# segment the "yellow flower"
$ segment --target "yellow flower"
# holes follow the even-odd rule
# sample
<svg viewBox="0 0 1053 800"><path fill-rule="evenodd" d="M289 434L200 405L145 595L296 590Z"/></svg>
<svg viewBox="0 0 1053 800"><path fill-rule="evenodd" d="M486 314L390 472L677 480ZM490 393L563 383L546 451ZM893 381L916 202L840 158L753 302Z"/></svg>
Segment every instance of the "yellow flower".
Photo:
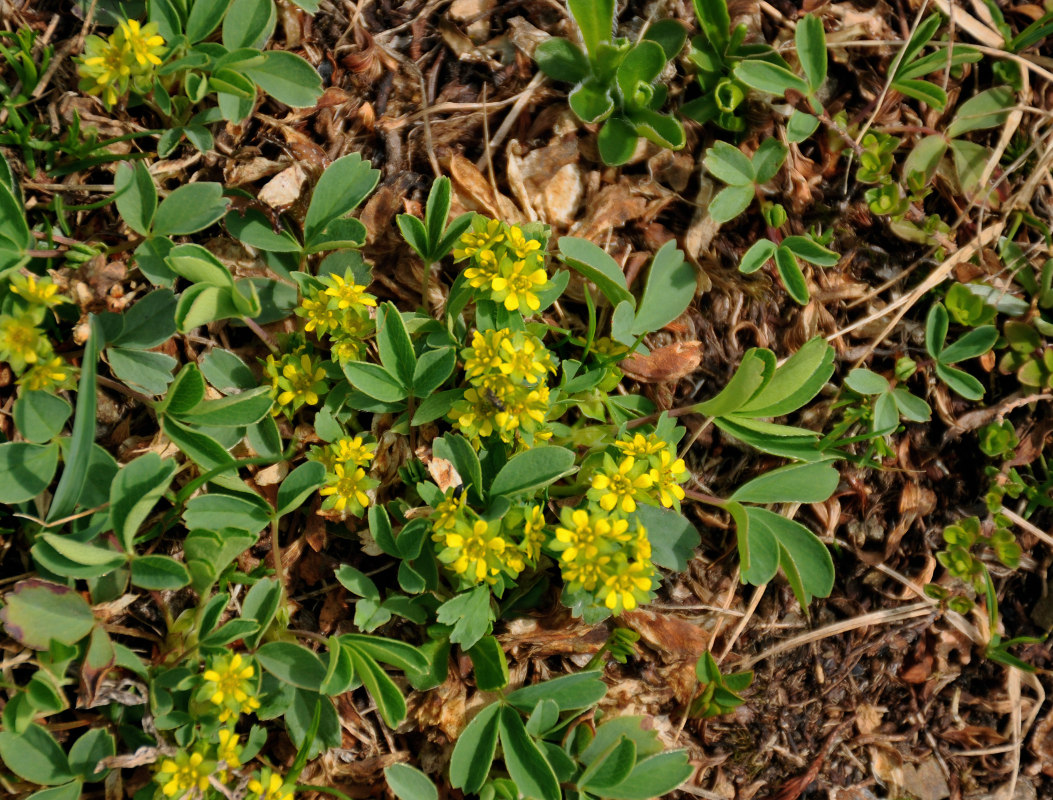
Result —
<svg viewBox="0 0 1053 800"><path fill-rule="evenodd" d="M526 259L531 254L540 249L541 245L539 241L526 239L521 229L517 226L510 226L508 233L508 245L518 259Z"/></svg>
<svg viewBox="0 0 1053 800"><path fill-rule="evenodd" d="M463 516L467 502L467 497L462 488L459 492L459 487L451 487L446 491L444 499L434 508L431 518L433 532L439 532L445 529L452 529Z"/></svg>
<svg viewBox="0 0 1053 800"><path fill-rule="evenodd" d="M74 384L75 375L74 370L63 362L62 358L57 355L47 360L38 360L36 364L25 371L16 383L28 390L44 391L70 387Z"/></svg>
<svg viewBox="0 0 1053 800"><path fill-rule="evenodd" d="M620 438L614 442L614 446L624 455L639 459L643 459L661 452L668 447L667 443L651 433L646 436L638 433L629 438Z"/></svg>
<svg viewBox="0 0 1053 800"><path fill-rule="evenodd" d="M666 448L659 455L659 463L657 468L653 468L650 473L654 485L659 495L660 502L666 507L675 507L679 510L679 503L685 498L685 491L678 485L686 481L689 476L683 459L673 459L673 454Z"/></svg>
<svg viewBox="0 0 1053 800"><path fill-rule="evenodd" d="M646 470L646 462L638 462L631 456L626 456L618 466L608 455L604 457L604 469L593 477L591 488L588 493L590 499L597 500L604 510L610 512L620 507L623 512L630 514L636 511L638 496L645 500L649 499L641 490L650 489L654 481L652 474Z"/></svg>
<svg viewBox="0 0 1053 800"><path fill-rule="evenodd" d="M530 508L526 511L523 522L523 533L522 548L528 560L532 563L536 564L541 554L541 549L545 542L545 523L543 506L538 505Z"/></svg>
<svg viewBox="0 0 1053 800"><path fill-rule="evenodd" d="M260 702L257 697L256 673L254 665L237 653L232 655L216 657L210 663L210 667L202 674L204 695L212 704L223 707L219 717L220 721L227 721L236 710L242 713L250 713L260 708Z"/></svg>
<svg viewBox="0 0 1053 800"><path fill-rule="evenodd" d="M230 769L235 769L241 766L241 750L239 738L232 729L223 728L218 731L219 741L216 752L216 759L225 763L226 767ZM228 778L228 770L222 770L217 774L221 782L226 782Z"/></svg>
<svg viewBox="0 0 1053 800"><path fill-rule="evenodd" d="M376 444L364 442L361 436L343 437L332 444L334 450L337 463L347 463L352 462L360 466L366 466L375 457Z"/></svg>
<svg viewBox="0 0 1053 800"><path fill-rule="evenodd" d="M128 20L119 22L119 28L132 55L140 68L149 69L149 65L158 66L162 63L160 56L164 52L165 41L163 37L157 33L158 25L155 21L141 27L137 20Z"/></svg>
<svg viewBox="0 0 1053 800"><path fill-rule="evenodd" d="M355 284L352 270L348 269L343 277L335 274L331 274L321 279L326 286L325 295L335 299L337 308L342 310L358 306L377 306L376 298L372 295L365 293L367 286Z"/></svg>
<svg viewBox="0 0 1053 800"><path fill-rule="evenodd" d="M492 252L494 247L505 240L505 226L499 220L486 218L478 215L473 219L471 228L461 235L458 241L459 246L454 249L453 253L455 260L459 261L476 255L481 252Z"/></svg>
<svg viewBox="0 0 1053 800"><path fill-rule="evenodd" d="M258 778L250 780L247 786L249 793L248 797L257 800L293 800L294 794L294 787L286 784L284 778L279 774L264 767Z"/></svg>
<svg viewBox="0 0 1053 800"><path fill-rule="evenodd" d="M438 554L438 558L467 583L473 585L484 582L493 585L503 573L513 578L524 568L523 556L513 544L500 535L500 521L468 520L460 519L451 531L435 533L432 539L445 547Z"/></svg>
<svg viewBox="0 0 1053 800"><path fill-rule="evenodd" d="M371 503L366 491L379 485L377 481L367 476L363 468L336 462L332 472L326 475L327 485L322 488L319 493L327 498L323 505L323 509L331 509L344 514L348 513L359 517Z"/></svg>
<svg viewBox="0 0 1053 800"><path fill-rule="evenodd" d="M607 564L606 575L596 593L597 598L616 615L624 610L632 610L649 599L654 577L654 569L650 561L636 560L630 563L623 559L614 559Z"/></svg>
<svg viewBox="0 0 1053 800"><path fill-rule="evenodd" d="M502 263L501 274L491 282L491 297L496 302L502 302L507 310L536 311L540 308L540 300L535 291L548 282L547 274L543 268L530 269L526 260Z"/></svg>
<svg viewBox="0 0 1053 800"><path fill-rule="evenodd" d="M27 366L37 364L38 361L52 359L51 345L36 326L36 321L28 314L23 314L17 317L6 315L0 315L0 360L8 362L16 373L22 373Z"/></svg>
<svg viewBox="0 0 1053 800"><path fill-rule="evenodd" d="M11 277L10 288L12 292L32 305L47 308L51 308L66 302L70 302L67 298L58 293L59 287L53 283L49 277L44 277L38 282L35 275L25 276L17 272Z"/></svg>
<svg viewBox="0 0 1053 800"><path fill-rule="evenodd" d="M594 340L592 346L592 351L598 355L606 357L620 357L625 355L629 352L629 347L608 337L602 337Z"/></svg>
<svg viewBox="0 0 1053 800"><path fill-rule="evenodd" d="M316 331L319 336L324 335L330 331L340 329L343 315L336 309L330 307L329 298L315 294L304 297L300 304L295 310L296 314L306 319L305 330L309 332Z"/></svg>
<svg viewBox="0 0 1053 800"><path fill-rule="evenodd" d="M496 256L493 251L485 250L478 253L474 261L474 266L467 268L464 272L465 278L473 288L490 288L494 279L500 275L500 267Z"/></svg>
<svg viewBox="0 0 1053 800"><path fill-rule="evenodd" d="M164 797L179 800L195 790L204 793L209 786L209 778L215 767L215 762L206 760L201 752L192 753L180 752L173 758L164 758L154 779L160 786Z"/></svg>
<svg viewBox="0 0 1053 800"><path fill-rule="evenodd" d="M325 369L313 361L309 355L303 353L299 355L286 353L279 361L269 354L264 369L265 375L270 378L272 386L272 394L278 402L273 413L277 414L284 409L289 416L304 405L318 405L322 395L328 391L328 385L325 381L326 375Z"/></svg>

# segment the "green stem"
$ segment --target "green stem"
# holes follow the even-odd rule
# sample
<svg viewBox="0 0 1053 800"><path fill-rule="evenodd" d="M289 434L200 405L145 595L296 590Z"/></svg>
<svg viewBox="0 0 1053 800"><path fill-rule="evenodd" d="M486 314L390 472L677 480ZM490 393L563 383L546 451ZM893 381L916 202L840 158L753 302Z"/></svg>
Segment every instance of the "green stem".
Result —
<svg viewBox="0 0 1053 800"><path fill-rule="evenodd" d="M432 260L425 264L422 280L422 307L425 313L430 317L431 311L428 300L428 296L430 285L430 278L432 267L436 264Z"/></svg>

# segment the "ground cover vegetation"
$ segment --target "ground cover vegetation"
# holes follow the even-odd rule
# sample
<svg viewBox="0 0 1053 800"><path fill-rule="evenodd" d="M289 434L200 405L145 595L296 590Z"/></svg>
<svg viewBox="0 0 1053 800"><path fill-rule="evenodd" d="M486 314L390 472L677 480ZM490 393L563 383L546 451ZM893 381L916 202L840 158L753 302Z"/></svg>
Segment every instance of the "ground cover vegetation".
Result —
<svg viewBox="0 0 1053 800"><path fill-rule="evenodd" d="M658 797L1053 797L1053 718L1048 699L1053 601L1050 473L1045 456L1053 375L1050 80L1053 9L999 3L638 1L93 0L4 4L0 10L0 544L0 788L26 800L347 797L642 800Z"/></svg>

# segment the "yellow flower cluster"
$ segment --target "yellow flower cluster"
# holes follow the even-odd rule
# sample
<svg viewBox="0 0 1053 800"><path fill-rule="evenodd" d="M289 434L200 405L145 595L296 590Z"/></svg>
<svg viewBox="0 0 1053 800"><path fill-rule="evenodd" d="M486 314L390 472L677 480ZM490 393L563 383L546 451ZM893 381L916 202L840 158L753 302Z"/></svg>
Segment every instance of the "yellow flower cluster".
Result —
<svg viewBox="0 0 1053 800"><path fill-rule="evenodd" d="M326 498L322 507L327 510L331 509L343 514L361 516L371 503L367 492L380 484L366 473L375 455L376 444L364 441L361 436L346 436L322 448L314 448L308 457L321 463L326 467L326 485L320 489L320 494Z"/></svg>
<svg viewBox="0 0 1053 800"><path fill-rule="evenodd" d="M584 591L591 594L615 615L648 601L656 584L650 542L645 529L640 525L632 533L627 519L617 519L585 509L564 508L561 513L561 525L557 527L550 548L559 554L559 562L566 589L571 594Z"/></svg>
<svg viewBox="0 0 1053 800"><path fill-rule="evenodd" d="M201 691L204 699L219 708L218 720L225 722L236 713L250 713L260 708L260 702L257 696L258 690L258 679L255 667L249 660L237 654L216 657L210 661L209 668L202 673L203 682Z"/></svg>
<svg viewBox="0 0 1053 800"><path fill-rule="evenodd" d="M520 227L476 215L472 225L460 238L453 254L457 261L469 259L471 264L463 273L472 288L488 291L492 301L503 304L508 311L519 311L524 314L536 312L540 307L539 293L549 286L549 279L544 267L544 244L547 240L547 232L542 230L526 232Z"/></svg>
<svg viewBox="0 0 1053 800"><path fill-rule="evenodd" d="M619 438L614 444L623 457L616 470L610 468L615 461L605 456L605 468L594 477L589 497L598 500L607 511L619 506L630 514L637 500L678 510L686 494L681 486L690 477L683 459L677 458L675 448L651 432L646 436L638 434Z"/></svg>
<svg viewBox="0 0 1053 800"><path fill-rule="evenodd" d="M463 352L465 374L470 384L463 397L452 406L449 416L466 437L474 441L497 434L506 443L513 443L517 438L529 446L538 438L548 438L543 428L550 403L550 392L545 380L549 372L556 372L551 355L538 338L527 332L502 329L474 332L471 346Z"/></svg>
<svg viewBox="0 0 1053 800"><path fill-rule="evenodd" d="M343 277L335 274L330 274L319 279L319 285L314 291L307 291L295 313L306 320L305 330L321 338L328 337L334 359L339 362L359 360L364 352L364 342L373 332L375 325L368 308L377 306L377 300L373 295L366 293L366 287L356 283L352 273L349 269Z"/></svg>
<svg viewBox="0 0 1053 800"><path fill-rule="evenodd" d="M530 564L536 565L546 540L543 506L516 506L498 520L484 520L479 518L467 507L465 493L450 488L435 508L431 518L433 541L439 545L438 559L466 585L476 585L483 582L495 586L506 578L513 579Z"/></svg>
<svg viewBox="0 0 1053 800"><path fill-rule="evenodd" d="M209 778L215 767L215 762L207 759L201 751L196 750L192 752L179 752L172 758L166 758L161 761L159 769L154 779L160 785L163 796L175 800L181 800L192 792L204 793L209 786Z"/></svg>
<svg viewBox="0 0 1053 800"><path fill-rule="evenodd" d="M247 797L251 800L293 800L294 794L294 787L286 783L284 778L278 773L274 772L268 768L264 768L258 777L254 777L247 785L248 793Z"/></svg>
<svg viewBox="0 0 1053 800"><path fill-rule="evenodd" d="M70 302L60 292L50 278L16 273L9 281L10 300L5 305L9 313L0 314L0 361L7 362L18 376L18 384L29 390L52 390L70 387L74 382L74 370L53 352L52 344L39 326L44 322L50 310L63 303Z"/></svg>
<svg viewBox="0 0 1053 800"><path fill-rule="evenodd" d="M271 384L271 393L276 402L272 412L275 416L284 411L289 418L304 405L318 405L323 395L327 393L329 387L326 381L326 370L320 363L305 352L303 348L299 348L291 353L282 354L278 359L272 354L268 355L264 365L264 374Z"/></svg>
<svg viewBox="0 0 1053 800"><path fill-rule="evenodd" d="M81 80L79 86L80 90L92 95L99 95L106 106L111 107L131 89L143 94L150 90L155 68L163 62L161 57L165 51L165 40L158 32L158 25L154 21L142 27L137 20L122 21L109 37L90 36L85 40L84 55L78 64L77 71Z"/></svg>

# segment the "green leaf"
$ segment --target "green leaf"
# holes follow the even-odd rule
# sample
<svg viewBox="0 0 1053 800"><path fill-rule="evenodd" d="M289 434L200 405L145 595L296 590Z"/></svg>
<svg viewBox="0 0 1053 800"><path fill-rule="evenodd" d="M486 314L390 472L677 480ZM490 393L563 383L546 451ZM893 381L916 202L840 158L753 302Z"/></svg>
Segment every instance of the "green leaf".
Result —
<svg viewBox="0 0 1053 800"><path fill-rule="evenodd" d="M283 50L270 50L263 53L264 59L261 64L253 66L242 66L239 70L252 79L264 92L278 101L294 108L306 108L314 105L322 93L322 81L317 71L301 57Z"/></svg>
<svg viewBox="0 0 1053 800"><path fill-rule="evenodd" d="M227 287L221 287L204 284L195 284L183 292L180 296L175 315L178 330L184 333L211 322L223 319L241 317L242 313L234 299L234 290Z"/></svg>
<svg viewBox="0 0 1053 800"><path fill-rule="evenodd" d="M441 176L432 184L426 205L425 218L427 229L427 238L430 253L434 259L442 257L437 252L441 244L451 205L451 183L449 177Z"/></svg>
<svg viewBox="0 0 1053 800"><path fill-rule="evenodd" d="M385 369L398 378L403 387L411 387L417 362L412 342L402 316L394 304L389 302L382 305L377 326L377 344L381 361Z"/></svg>
<svg viewBox="0 0 1053 800"><path fill-rule="evenodd" d="M752 158L752 164L756 183L763 184L771 180L785 161L789 150L776 138L765 138L757 149Z"/></svg>
<svg viewBox="0 0 1053 800"><path fill-rule="evenodd" d="M303 689L318 691L326 677L327 669L317 654L303 646L292 642L274 641L262 645L254 654L262 667L281 681Z"/></svg>
<svg viewBox="0 0 1053 800"><path fill-rule="evenodd" d="M134 552L134 541L139 529L168 487L177 469L177 463L171 459L162 460L156 452L148 452L128 463L117 474L110 488L110 524L126 552L130 554Z"/></svg>
<svg viewBox="0 0 1053 800"><path fill-rule="evenodd" d="M133 585L149 590L159 591L179 589L191 583L190 574L185 566L171 557L163 555L149 555L136 557L131 563L131 581Z"/></svg>
<svg viewBox="0 0 1053 800"><path fill-rule="evenodd" d="M795 109L791 114L787 122L786 129L787 137L790 142L797 143L803 142L811 136L819 126L820 120L814 115Z"/></svg>
<svg viewBox="0 0 1053 800"><path fill-rule="evenodd" d="M973 376L962 370L937 361L935 368L937 375L950 388L965 399L976 401L982 399L985 391L982 383Z"/></svg>
<svg viewBox="0 0 1053 800"><path fill-rule="evenodd" d="M730 17L726 0L693 0L696 17L704 36L717 52L723 53L728 44L731 28Z"/></svg>
<svg viewBox="0 0 1053 800"><path fill-rule="evenodd" d="M343 362L340 366L349 383L355 389L376 400L388 403L396 403L406 398L407 390L393 374L380 365L364 362Z"/></svg>
<svg viewBox="0 0 1053 800"><path fill-rule="evenodd" d="M631 333L635 336L657 331L680 316L688 307L695 296L697 281L694 267L684 259L684 254L676 246L675 240L670 239L655 255L649 272L643 295L636 313Z"/></svg>
<svg viewBox="0 0 1053 800"><path fill-rule="evenodd" d="M569 266L594 283L614 305L627 300L635 309L635 298L629 293L624 274L621 268L610 255L589 240L573 237L561 237L558 242L561 259Z"/></svg>
<svg viewBox="0 0 1053 800"><path fill-rule="evenodd" d="M384 768L384 775L389 787L394 795L401 800L438 800L438 791L434 783L426 774L414 767L407 764L395 763Z"/></svg>
<svg viewBox="0 0 1053 800"><path fill-rule="evenodd" d="M509 678L509 668L504 652L496 638L492 636L484 636L473 647L466 651L473 664L476 686L479 691L498 691L505 688L508 684Z"/></svg>
<svg viewBox="0 0 1053 800"><path fill-rule="evenodd" d="M456 355L453 348L441 348L426 351L417 362L412 379L412 385L415 395L422 398L426 398L445 382L453 372L456 362Z"/></svg>
<svg viewBox="0 0 1053 800"><path fill-rule="evenodd" d="M478 792L489 774L496 750L498 734L498 716L502 708L499 703L492 703L481 710L468 724L457 738L450 761L450 782L454 787L462 790L467 794L474 794Z"/></svg>
<svg viewBox="0 0 1053 800"><path fill-rule="evenodd" d="M146 166L141 160L133 163L123 162L118 165L114 179L117 210L126 224L136 232L144 236L149 234L158 202L157 190Z"/></svg>
<svg viewBox="0 0 1053 800"><path fill-rule="evenodd" d="M931 307L926 319L925 338L926 348L930 356L938 360L944 348L949 325L949 315L942 303L937 302Z"/></svg>
<svg viewBox="0 0 1053 800"><path fill-rule="evenodd" d="M892 395L901 415L906 419L915 422L928 422L931 416L931 409L925 401L915 396L902 387L898 387L893 390Z"/></svg>
<svg viewBox="0 0 1053 800"><path fill-rule="evenodd" d="M88 782L95 782L103 780L108 775L109 769L98 769L104 759L116 755L116 746L113 734L103 728L92 728L76 740L69 752L69 763L72 771Z"/></svg>
<svg viewBox="0 0 1053 800"><path fill-rule="evenodd" d="M756 90L777 96L783 96L787 90L793 90L807 96L810 92L808 84L803 80L785 68L769 62L753 59L740 61L734 68L734 77L741 82Z"/></svg>
<svg viewBox="0 0 1053 800"><path fill-rule="evenodd" d="M676 571L685 571L700 541L700 534L689 519L674 510L656 506L640 504L637 508L637 517L647 531L652 547L652 560L657 566Z"/></svg>
<svg viewBox="0 0 1053 800"><path fill-rule="evenodd" d="M665 795L680 786L693 773L694 768L688 761L687 750L676 750L657 754L637 763L628 778L617 786L609 787L603 791L603 797L612 800L647 800Z"/></svg>
<svg viewBox="0 0 1053 800"><path fill-rule="evenodd" d="M605 696L607 688L601 678L600 672L591 670L572 674L534 684L514 691L505 696L505 700L509 705L526 713L531 712L538 703L546 699L556 702L561 712L584 709L597 703Z"/></svg>
<svg viewBox="0 0 1053 800"><path fill-rule="evenodd" d="M641 89L640 83L650 89L650 84L661 74L667 60L660 44L644 39L630 49L617 67L615 77L624 102L629 107L637 107L647 104L638 102L635 96ZM649 92L644 92L648 101L651 96Z"/></svg>
<svg viewBox="0 0 1053 800"><path fill-rule="evenodd" d="M162 431L178 448L200 466L206 469L213 469L217 467L233 464L234 459L223 445L211 437L187 426L170 417L162 417Z"/></svg>
<svg viewBox="0 0 1053 800"><path fill-rule="evenodd" d="M409 214L398 214L397 223L404 239L425 262L431 262L430 249L427 231L423 222L418 218Z"/></svg>
<svg viewBox="0 0 1053 800"><path fill-rule="evenodd" d="M731 379L722 391L715 397L696 405L697 412L709 416L718 417L727 415L740 409L762 390L774 376L776 360L774 354L769 350L758 348L750 348L746 352Z"/></svg>
<svg viewBox="0 0 1053 800"><path fill-rule="evenodd" d="M32 721L21 733L6 731L0 732L0 755L6 767L20 777L32 783L50 786L68 782L74 777L65 753L62 748L47 729Z"/></svg>
<svg viewBox="0 0 1053 800"><path fill-rule="evenodd" d="M299 507L308 497L325 483L326 470L324 465L316 461L308 461L295 468L282 482L277 493L277 516L284 516Z"/></svg>
<svg viewBox="0 0 1053 800"><path fill-rule="evenodd" d="M1001 126L1016 103L1015 93L1009 86L1001 86L985 90L973 96L958 107L954 118L946 131L946 137L955 138L968 132Z"/></svg>
<svg viewBox="0 0 1053 800"><path fill-rule="evenodd" d="M388 514L382 505L370 505L367 513L369 529L375 541L382 551L391 556L401 558L402 554L396 542Z"/></svg>
<svg viewBox="0 0 1053 800"><path fill-rule="evenodd" d="M708 210L711 217L715 222L722 223L728 222L738 216L746 210L753 200L755 193L754 186L729 186L723 189L714 196L709 205Z"/></svg>
<svg viewBox="0 0 1053 800"><path fill-rule="evenodd" d="M224 218L225 225L229 233L242 242L251 246L268 252L283 253L301 253L301 245L288 230L275 231L271 223L264 214L254 209L232 209Z"/></svg>
<svg viewBox="0 0 1053 800"><path fill-rule="evenodd" d="M500 712L499 728L505 765L520 794L527 798L538 800L561 800L562 796L557 778L550 764L526 730L522 719L517 711L509 707L503 707Z"/></svg>
<svg viewBox="0 0 1053 800"><path fill-rule="evenodd" d="M355 673L369 692L376 705L381 717L388 726L394 729L405 719L407 711L405 700L394 681L384 672L372 657L355 647L348 647Z"/></svg>
<svg viewBox="0 0 1053 800"><path fill-rule="evenodd" d="M189 411L179 415L183 421L201 426L222 427L243 427L251 425L263 419L270 411L273 404L270 387L260 386L233 395L213 400L204 400L200 402ZM168 412L175 414L169 406Z"/></svg>
<svg viewBox="0 0 1053 800"><path fill-rule="evenodd" d="M796 411L817 395L833 372L834 350L822 337L815 337L807 342L783 364L777 368L771 380L744 405L737 410L741 414L761 418L780 416Z"/></svg>
<svg viewBox="0 0 1053 800"><path fill-rule="evenodd" d="M95 435L97 402L96 391L96 374L99 349L103 336L100 324L95 317L89 317L90 333L81 363L81 375L79 381L73 430L69 449L66 454L63 472L55 491L47 517L48 522L69 516L77 505L84 487L91 458Z"/></svg>
<svg viewBox="0 0 1053 800"><path fill-rule="evenodd" d="M254 621L258 628L257 634L246 639L246 645L250 648L258 647L260 641L267 631L276 614L281 601L282 593L281 586L275 578L265 578L256 582L248 592L242 604L242 618Z"/></svg>
<svg viewBox="0 0 1053 800"><path fill-rule="evenodd" d="M602 795L603 790L613 787L627 779L635 764L637 756L635 742L627 736L622 736L611 746L588 765L577 782L580 787Z"/></svg>
<svg viewBox="0 0 1053 800"><path fill-rule="evenodd" d="M459 434L449 433L444 436L433 441L433 451L435 456L445 459L453 463L455 469L472 493L481 501L485 498L482 480L482 470L478 455L467 440Z"/></svg>
<svg viewBox="0 0 1053 800"><path fill-rule="evenodd" d="M215 530L226 528L236 528L256 534L265 527L270 519L265 501L261 499L257 502L250 501L243 496L216 494L207 494L195 497L187 503L183 516L184 521L189 529L199 528Z"/></svg>
<svg viewBox="0 0 1053 800"><path fill-rule="evenodd" d="M48 650L52 640L68 645L73 645L89 634L95 623L91 608L83 598L71 588L39 579L33 578L18 582L14 589L5 595L5 606L0 609L0 618L8 635L24 646L34 650Z"/></svg>
<svg viewBox="0 0 1053 800"><path fill-rule="evenodd" d="M636 128L625 119L619 116L613 116L604 123L597 137L597 148L604 163L612 166L616 166L627 163L634 154L639 138Z"/></svg>
<svg viewBox="0 0 1053 800"><path fill-rule="evenodd" d="M779 545L779 562L801 606L805 610L813 597L827 597L832 589L834 578L834 565L828 549L815 535L800 523L761 508L747 507L746 512L749 518L751 535L754 530L767 530Z"/></svg>
<svg viewBox="0 0 1053 800"><path fill-rule="evenodd" d="M882 376L868 369L862 368L855 368L845 377L844 382L850 389L864 395L875 395L884 393L889 391L890 387L888 380Z"/></svg>
<svg viewBox="0 0 1053 800"><path fill-rule="evenodd" d="M555 80L575 84L582 82L590 73L590 67L587 57L576 45L562 38L552 37L539 44L535 50L534 57L539 69L546 75Z"/></svg>
<svg viewBox="0 0 1053 800"><path fill-rule="evenodd" d="M777 249L777 245L773 242L767 239L759 239L746 251L741 260L739 266L739 271L744 274L752 274L764 266L774 255Z"/></svg>
<svg viewBox="0 0 1053 800"><path fill-rule="evenodd" d="M184 365L171 385L164 399L154 407L158 414L184 415L194 410L204 399L206 388L206 383L196 363L191 362Z"/></svg>
<svg viewBox="0 0 1053 800"><path fill-rule="evenodd" d="M998 338L998 329L992 325L982 325L968 332L956 341L942 350L939 356L939 361L944 364L951 364L983 355L993 348Z"/></svg>
<svg viewBox="0 0 1053 800"><path fill-rule="evenodd" d="M810 263L826 267L835 266L841 257L835 252L818 244L813 240L804 236L786 236L780 246L789 250L799 258Z"/></svg>
<svg viewBox="0 0 1053 800"><path fill-rule="evenodd" d="M202 41L218 27L231 0L214 0L214 2L195 2L189 8L185 31L188 40L192 43L196 43Z"/></svg>
<svg viewBox="0 0 1053 800"><path fill-rule="evenodd" d="M484 584L473 589L459 594L448 600L436 609L436 618L439 623L454 626L450 636L450 640L468 650L477 643L489 630L494 617L490 602L491 594L488 586Z"/></svg>
<svg viewBox="0 0 1053 800"><path fill-rule="evenodd" d="M924 174L926 183L933 177L940 162L948 147L947 139L943 135L935 134L923 138L914 146L904 162L903 173L906 177L916 172Z"/></svg>
<svg viewBox="0 0 1053 800"><path fill-rule="evenodd" d="M23 390L14 405L13 412L15 425L24 438L30 442L41 443L47 442L59 435L72 413L72 407L64 399L44 391Z"/></svg>
<svg viewBox="0 0 1053 800"><path fill-rule="evenodd" d="M315 187L304 223L305 246L314 242L330 223L346 215L362 202L377 185L381 174L357 153L352 153L333 162L324 172Z"/></svg>
<svg viewBox="0 0 1053 800"><path fill-rule="evenodd" d="M158 207L154 218L153 235L161 236L187 235L207 228L219 221L227 211L229 201L223 197L223 188L221 184L209 182L199 182L180 186L171 192Z"/></svg>
<svg viewBox="0 0 1053 800"><path fill-rule="evenodd" d="M171 372L179 362L166 354L142 350L111 347L105 351L106 359L113 373L119 380L152 396L163 394L173 379Z"/></svg>
<svg viewBox="0 0 1053 800"><path fill-rule="evenodd" d="M806 305L810 297L806 281L795 256L787 247L778 247L774 256L777 269L788 294L800 305Z"/></svg>
<svg viewBox="0 0 1053 800"><path fill-rule="evenodd" d="M825 34L822 22L819 18L812 14L808 14L798 20L795 35L795 41L798 57L812 92L816 92L823 84L827 75L827 56Z"/></svg>
<svg viewBox="0 0 1053 800"><path fill-rule="evenodd" d="M687 32L683 24L675 19L661 19L653 23L646 31L643 38L657 43L662 47L666 62L673 60L682 50L686 40Z"/></svg>
<svg viewBox="0 0 1053 800"><path fill-rule="evenodd" d="M12 189L0 183L0 236L9 241L11 248L15 253L15 257L3 266L16 264L23 258L21 251L32 246L33 238L29 230L26 216L21 203Z"/></svg>
<svg viewBox="0 0 1053 800"><path fill-rule="evenodd" d="M839 481L839 474L829 461L808 463L791 464L765 473L743 485L731 495L730 499L742 503L818 503L827 500L836 489Z"/></svg>
<svg viewBox="0 0 1053 800"><path fill-rule="evenodd" d="M201 360L200 370L209 383L219 391L228 394L255 388L257 384L256 379L249 367L236 355L230 351L219 348L214 348Z"/></svg>
<svg viewBox="0 0 1053 800"><path fill-rule="evenodd" d="M558 480L575 471L575 453L565 448L553 446L538 446L522 452L512 457L497 474L492 483L490 493L492 497L513 496L518 494L531 493Z"/></svg>
<svg viewBox="0 0 1053 800"><path fill-rule="evenodd" d="M679 121L673 117L648 108L639 108L628 111L627 118L632 124L636 133L664 148L675 150L681 149L685 143L685 135L683 127Z"/></svg>
<svg viewBox="0 0 1053 800"><path fill-rule="evenodd" d="M131 349L147 349L155 347L165 342L175 334L174 312L176 305L176 299L170 289L160 289L150 293L137 302L128 310L118 316L122 323L120 333L108 341L109 346L119 346Z"/></svg>
<svg viewBox="0 0 1053 800"><path fill-rule="evenodd" d="M274 32L277 19L277 11L273 0L233 0L223 21L222 38L224 46L231 50L242 48L262 49Z"/></svg>
<svg viewBox="0 0 1053 800"><path fill-rule="evenodd" d="M591 59L595 61L599 52L599 43L609 41L612 35L614 20L614 0L568 0L569 10L578 26L587 51Z"/></svg>
<svg viewBox="0 0 1053 800"><path fill-rule="evenodd" d="M71 536L54 534L49 532L43 532L38 535L38 540L43 541L64 558L87 567L93 567L106 568L99 570L92 570L101 575L113 570L125 563L127 559L126 555L104 547L81 542Z"/></svg>
<svg viewBox="0 0 1053 800"><path fill-rule="evenodd" d="M736 147L726 142L719 141L706 151L703 163L706 168L712 175L730 186L752 186L755 176L754 167L750 159Z"/></svg>
<svg viewBox="0 0 1053 800"><path fill-rule="evenodd" d="M606 120L611 114L616 106L609 86L599 83L594 78L589 78L575 87L568 96L568 103L571 109L582 121L590 124Z"/></svg>
<svg viewBox="0 0 1053 800"><path fill-rule="evenodd" d="M942 111L946 106L948 99L946 92L940 87L928 81L916 79L896 79L891 86L905 96L924 102L937 111Z"/></svg>
<svg viewBox="0 0 1053 800"><path fill-rule="evenodd" d="M377 661L391 665L407 673L425 671L430 668L429 662L418 648L404 642L379 636L368 636L360 634L346 634L339 637L340 641L346 645L355 647Z"/></svg>

